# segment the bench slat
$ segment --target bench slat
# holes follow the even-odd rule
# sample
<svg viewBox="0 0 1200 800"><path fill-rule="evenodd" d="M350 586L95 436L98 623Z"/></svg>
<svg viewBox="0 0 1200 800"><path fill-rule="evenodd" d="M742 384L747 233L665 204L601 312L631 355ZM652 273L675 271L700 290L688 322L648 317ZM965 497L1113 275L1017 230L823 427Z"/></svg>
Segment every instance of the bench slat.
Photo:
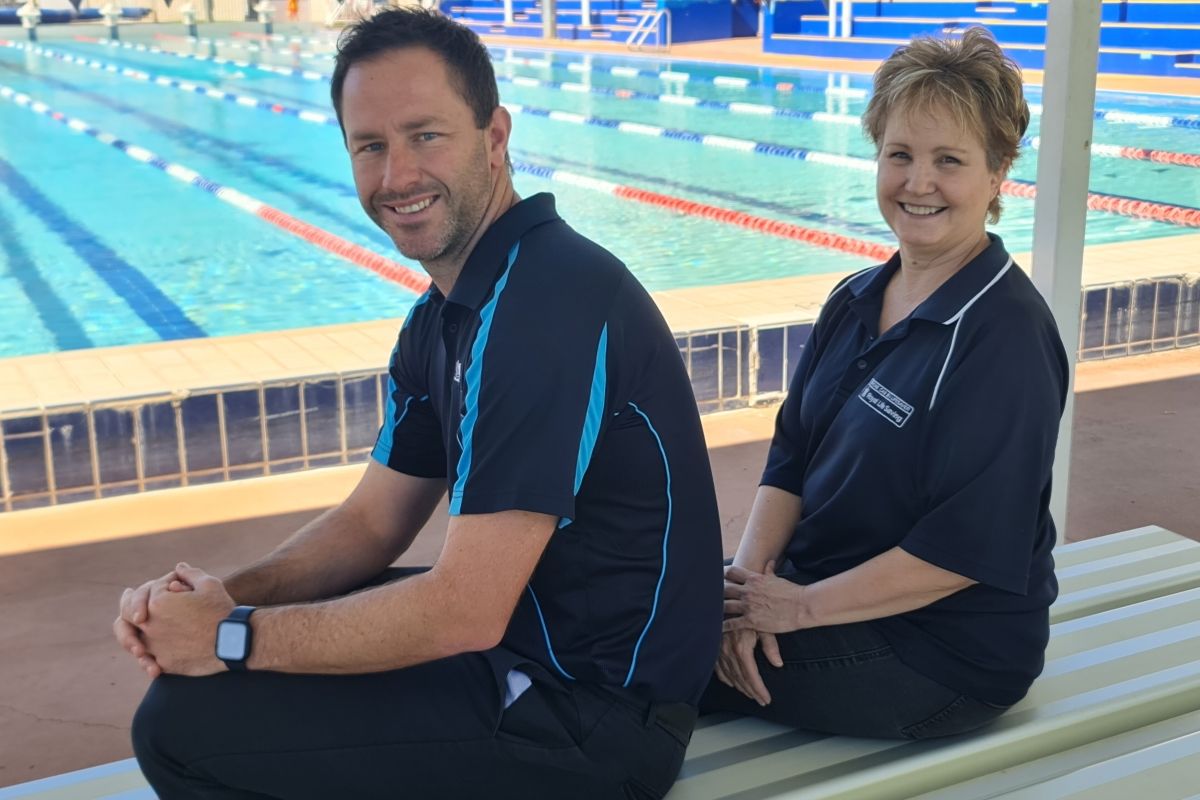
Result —
<svg viewBox="0 0 1200 800"><path fill-rule="evenodd" d="M145 790L147 785L133 758L0 789L0 800L92 800L109 797L130 791Z"/></svg>
<svg viewBox="0 0 1200 800"><path fill-rule="evenodd" d="M1182 537L1158 526L1145 526L1138 528L1060 545L1054 549L1055 564L1060 568L1113 555L1135 552L1145 548L1175 541Z"/></svg>
<svg viewBox="0 0 1200 800"><path fill-rule="evenodd" d="M1037 787L1038 791L1030 796L1029 800L1044 800L1048 798L1062 798L1065 793L1053 788L1055 780L1113 761L1195 733L1200 727L1200 712L1192 712L1159 723L1139 728L1086 745L921 795L913 800L988 800L1001 797L1014 800L1032 787ZM1139 758L1127 762L1121 771L1128 775L1137 774L1144 776L1158 768ZM1174 795L1138 791L1126 793L1122 800L1138 796L1163 800ZM1200 742L1192 738L1191 749L1200 753ZM1193 781L1180 784L1188 787Z"/></svg>
<svg viewBox="0 0 1200 800"><path fill-rule="evenodd" d="M1051 797L1061 800L1128 800L1135 797L1149 797L1158 800L1183 800L1197 796L1193 793L1200 770L1200 732L1186 736L1088 768L1043 784L1000 796L1009 800L1040 800Z"/></svg>

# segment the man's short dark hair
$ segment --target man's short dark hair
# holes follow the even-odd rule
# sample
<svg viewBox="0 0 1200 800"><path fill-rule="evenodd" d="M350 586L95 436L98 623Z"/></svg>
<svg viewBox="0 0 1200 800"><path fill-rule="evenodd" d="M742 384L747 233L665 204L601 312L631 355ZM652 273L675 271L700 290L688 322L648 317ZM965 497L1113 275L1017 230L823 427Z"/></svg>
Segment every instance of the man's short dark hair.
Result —
<svg viewBox="0 0 1200 800"><path fill-rule="evenodd" d="M384 11L350 26L339 36L338 51L331 83L331 98L339 123L342 127L342 90L347 73L352 66L391 51L414 47L424 47L438 55L447 66L450 82L471 109L478 129L483 129L489 124L499 101L496 79L487 49L474 32L436 11L411 6Z"/></svg>

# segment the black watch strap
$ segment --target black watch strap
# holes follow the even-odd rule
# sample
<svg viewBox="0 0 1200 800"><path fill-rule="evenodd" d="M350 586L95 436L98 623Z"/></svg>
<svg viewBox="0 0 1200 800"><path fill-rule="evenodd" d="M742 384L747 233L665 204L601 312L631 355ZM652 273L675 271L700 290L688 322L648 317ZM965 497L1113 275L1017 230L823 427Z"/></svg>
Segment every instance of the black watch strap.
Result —
<svg viewBox="0 0 1200 800"><path fill-rule="evenodd" d="M218 655L230 671L243 671L247 669L246 662L252 650L252 637L253 631L249 624L249 619L252 613L256 610L256 606L242 605L234 608L221 624L233 623L242 627L244 634L244 645L240 658L221 658L220 647L220 625L218 630Z"/></svg>

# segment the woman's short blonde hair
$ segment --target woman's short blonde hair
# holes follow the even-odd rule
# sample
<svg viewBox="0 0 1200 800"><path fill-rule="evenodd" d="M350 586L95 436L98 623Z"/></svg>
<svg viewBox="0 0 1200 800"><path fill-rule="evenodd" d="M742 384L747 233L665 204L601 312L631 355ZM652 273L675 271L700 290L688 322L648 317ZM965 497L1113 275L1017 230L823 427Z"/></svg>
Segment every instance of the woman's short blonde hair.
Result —
<svg viewBox="0 0 1200 800"><path fill-rule="evenodd" d="M898 49L875 72L873 93L863 118L864 131L879 151L890 114L897 111L908 114L944 110L953 115L965 131L975 135L984 146L989 171L994 173L1007 170L1019 155L1020 142L1028 127L1031 114L1023 95L1020 67L1002 51L988 31L980 27L971 27L958 40L921 37ZM998 195L988 206L989 222L996 223L1000 217L1001 203Z"/></svg>

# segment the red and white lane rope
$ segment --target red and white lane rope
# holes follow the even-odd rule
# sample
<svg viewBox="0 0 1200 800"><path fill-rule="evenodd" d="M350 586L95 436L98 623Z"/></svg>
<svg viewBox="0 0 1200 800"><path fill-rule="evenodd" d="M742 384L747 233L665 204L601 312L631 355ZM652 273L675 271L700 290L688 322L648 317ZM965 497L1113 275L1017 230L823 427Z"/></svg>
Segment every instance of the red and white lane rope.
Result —
<svg viewBox="0 0 1200 800"><path fill-rule="evenodd" d="M424 293L430 282L428 276L279 210L251 196L216 182L181 164L169 162L152 152L94 127L85 121L70 117L25 94L0 83L0 97L17 105L54 120L76 131L87 135L122 152L134 160L153 167L184 183L200 188L235 208L258 217L299 238L379 275L417 294Z"/></svg>

